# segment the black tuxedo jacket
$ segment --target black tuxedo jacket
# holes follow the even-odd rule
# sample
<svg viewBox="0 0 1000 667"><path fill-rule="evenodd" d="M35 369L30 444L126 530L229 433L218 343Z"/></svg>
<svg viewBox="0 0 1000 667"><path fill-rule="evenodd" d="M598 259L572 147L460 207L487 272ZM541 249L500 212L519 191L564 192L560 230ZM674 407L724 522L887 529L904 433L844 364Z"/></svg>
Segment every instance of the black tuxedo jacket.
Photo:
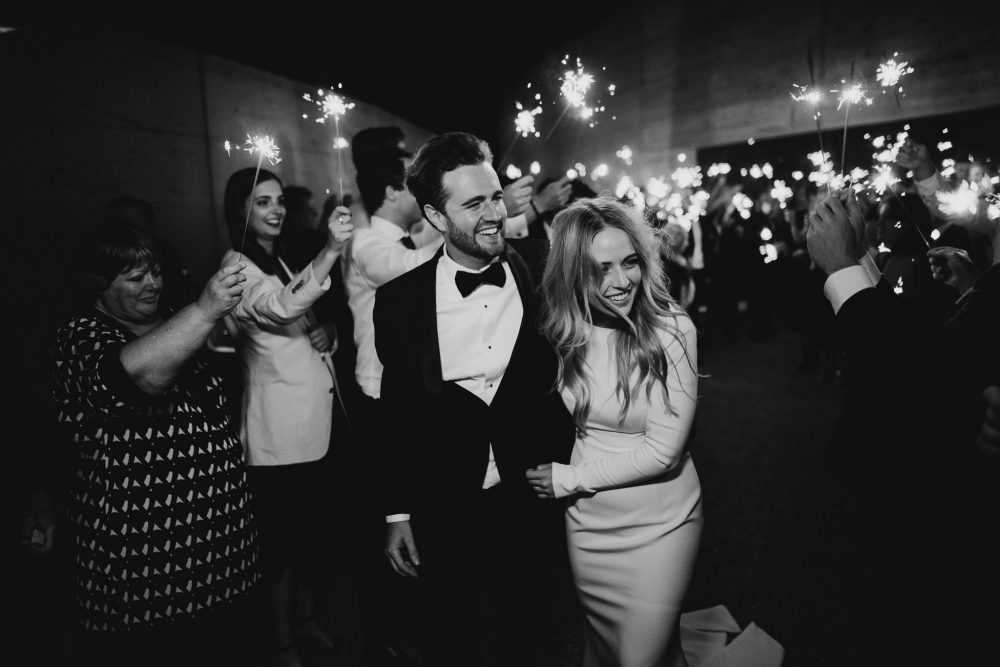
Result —
<svg viewBox="0 0 1000 667"><path fill-rule="evenodd" d="M952 316L943 323L921 305L894 295L885 280L850 297L835 318L847 351L848 404L836 437L839 453L849 467L864 466L880 489L892 489L889 479L916 484L966 484L956 471L982 467L971 445L984 419L985 406L980 393L985 386L1000 382L1000 265L995 265L981 275L972 291L962 299Z"/></svg>
<svg viewBox="0 0 1000 667"><path fill-rule="evenodd" d="M374 311L376 351L384 367L381 389L385 465L390 472L387 487L379 490L386 514L409 513L418 521L443 521L453 525L474 495L480 493L488 462L491 443L502 483L527 510L545 501L537 500L524 478L526 469L546 462L568 462L575 438L575 427L556 388L558 357L537 329L538 295L526 264L515 251L508 249L506 257L523 303L522 323L507 367L491 406L453 382L443 382L437 327L436 276L441 250L429 261L378 288Z"/></svg>

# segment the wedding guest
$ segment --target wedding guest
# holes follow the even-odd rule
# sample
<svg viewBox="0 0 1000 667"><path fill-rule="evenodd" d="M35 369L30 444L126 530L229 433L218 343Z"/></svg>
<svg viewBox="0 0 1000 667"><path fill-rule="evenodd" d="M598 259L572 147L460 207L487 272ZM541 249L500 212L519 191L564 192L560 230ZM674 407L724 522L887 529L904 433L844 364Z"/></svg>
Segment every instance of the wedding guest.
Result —
<svg viewBox="0 0 1000 667"><path fill-rule="evenodd" d="M337 383L331 357L336 340L336 331L317 322L310 308L330 288L330 273L352 231L349 210L339 207L328 222L329 233L321 250L310 263L300 269L286 253L280 239L285 214L282 183L273 172L248 168L235 172L228 180L224 196L225 218L233 245L222 264L246 263L244 297L226 320L243 363L244 387L240 430L261 533L262 570L268 586L276 665L302 665L294 639L293 617L298 616L300 630L329 650L333 643L315 617L315 582L322 555L323 536L334 529L324 492L329 486L323 461L330 446Z"/></svg>
<svg viewBox="0 0 1000 667"><path fill-rule="evenodd" d="M95 289L88 308L62 326L56 335L52 397L62 432L77 450L76 477L71 493L69 513L74 535L78 612L83 634L78 665L218 665L251 660L253 644L247 635L249 594L259 578L257 544L241 447L225 403L225 392L201 352L215 325L240 302L246 280L244 263L228 262L211 277L196 300L165 320L158 309L162 288L158 249L152 238L134 229L118 226L97 231L86 244L82 283Z"/></svg>

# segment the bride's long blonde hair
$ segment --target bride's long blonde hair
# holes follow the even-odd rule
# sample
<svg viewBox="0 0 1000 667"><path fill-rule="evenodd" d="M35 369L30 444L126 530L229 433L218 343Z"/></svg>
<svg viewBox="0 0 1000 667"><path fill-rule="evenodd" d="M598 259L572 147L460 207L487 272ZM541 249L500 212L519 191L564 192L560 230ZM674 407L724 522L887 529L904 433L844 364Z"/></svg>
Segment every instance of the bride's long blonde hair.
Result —
<svg viewBox="0 0 1000 667"><path fill-rule="evenodd" d="M559 358L559 386L569 390L575 400L573 415L578 431L584 433L592 401L585 361L588 338L593 322L592 302L599 304L604 314L614 316L620 325L613 337L617 372L616 394L620 399L619 423L623 423L632 402L644 386L648 400L655 384L662 388L666 404L670 405L666 380L670 363L658 332L667 331L682 344L686 361L694 367L676 318L688 317L670 296L660 254L661 240L657 230L643 220L639 212L607 197L579 200L556 215L553 224L554 235L541 286L544 302L541 331L554 347ZM627 234L636 252L641 277L629 316L601 300L602 268L591 255L594 236L606 229L619 229ZM632 378L638 368L638 379L633 385Z"/></svg>

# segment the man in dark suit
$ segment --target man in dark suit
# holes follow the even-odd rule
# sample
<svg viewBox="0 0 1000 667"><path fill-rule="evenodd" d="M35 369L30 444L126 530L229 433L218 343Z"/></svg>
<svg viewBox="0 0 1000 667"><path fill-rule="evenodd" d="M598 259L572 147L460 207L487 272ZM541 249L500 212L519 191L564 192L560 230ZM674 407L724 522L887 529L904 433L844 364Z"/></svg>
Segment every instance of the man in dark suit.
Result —
<svg viewBox="0 0 1000 667"><path fill-rule="evenodd" d="M828 276L824 290L834 309L847 354L848 404L834 444L839 453L838 475L859 481L858 543L872 569L871 585L866 590L866 607L873 611L870 663L976 664L989 653L996 655L992 631L1000 621L996 603L1000 588L993 547L998 505L997 462L978 451L974 444L984 420L983 388L1000 380L1000 264L994 264L959 301L953 315L942 324L921 304L897 296L864 255L862 219L852 194L845 208L837 198L824 199L811 214L807 240L810 256Z"/></svg>
<svg viewBox="0 0 1000 667"><path fill-rule="evenodd" d="M451 133L428 140L407 170L407 184L427 221L445 234L445 245L433 259L377 289L374 316L376 350L384 368L380 393L387 425L384 464L387 476L378 493L385 501L387 524L386 552L396 573L417 579L427 613L421 613L424 661L429 665L476 666L488 653L491 665L536 665L561 555L559 545L563 533L561 506L536 499L526 481L525 470L548 461L567 461L576 435L572 421L555 387L558 359L536 328L538 297L525 262L505 243L506 208L489 147L471 134Z"/></svg>

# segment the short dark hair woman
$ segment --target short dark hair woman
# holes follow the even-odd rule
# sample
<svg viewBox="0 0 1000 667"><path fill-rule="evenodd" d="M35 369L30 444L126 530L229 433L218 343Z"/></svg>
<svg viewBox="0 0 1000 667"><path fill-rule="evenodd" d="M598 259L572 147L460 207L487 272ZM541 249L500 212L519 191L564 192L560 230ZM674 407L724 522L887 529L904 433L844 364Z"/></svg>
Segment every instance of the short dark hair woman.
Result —
<svg viewBox="0 0 1000 667"><path fill-rule="evenodd" d="M197 299L164 321L158 308L162 285L155 241L140 231L120 227L100 229L86 243L82 282L95 286L95 295L85 313L73 317L58 330L54 350L53 396L59 425L77 452L77 472L69 506L74 530L77 598L86 664L195 664L227 659L248 642L235 647L247 594L258 580L256 542L242 452L220 382L199 353L214 327L241 299L244 279L242 263L223 267L212 276Z"/></svg>

